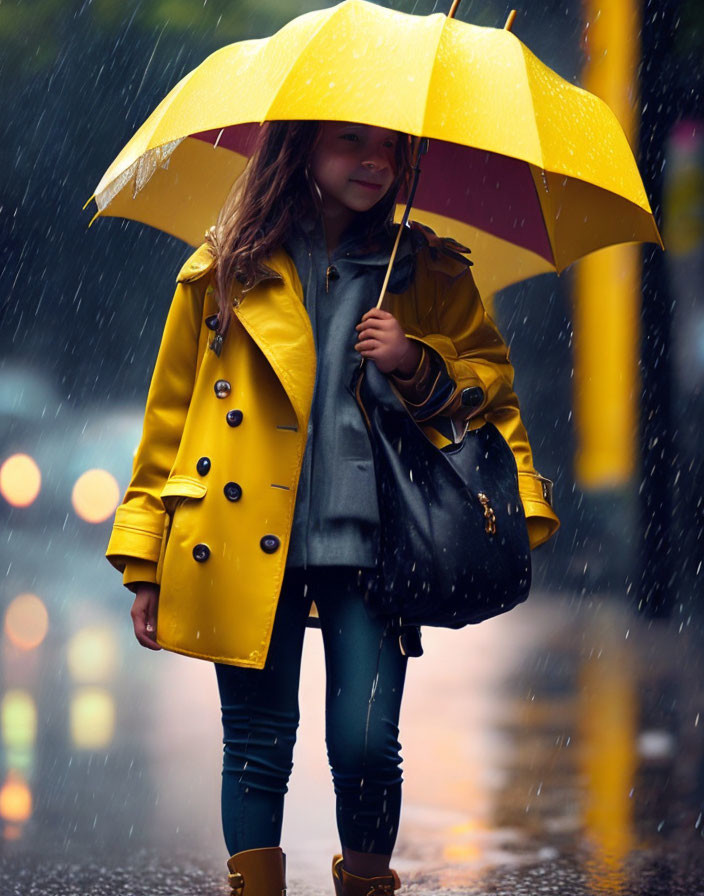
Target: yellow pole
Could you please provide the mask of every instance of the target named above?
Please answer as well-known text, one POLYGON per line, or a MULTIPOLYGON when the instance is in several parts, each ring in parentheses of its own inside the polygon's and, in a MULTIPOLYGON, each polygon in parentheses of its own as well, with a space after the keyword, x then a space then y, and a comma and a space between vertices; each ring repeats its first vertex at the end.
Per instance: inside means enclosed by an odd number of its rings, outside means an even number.
POLYGON ((623 892, 627 874, 626 864, 635 845, 633 787, 638 766, 636 744, 638 729, 638 701, 635 663, 629 641, 625 641, 619 629, 620 615, 608 611, 606 621, 588 624, 587 636, 598 640, 600 651, 591 651, 579 668, 577 757, 581 780, 584 784, 580 801, 584 838, 591 850, 590 859, 585 868, 593 892, 603 894, 623 892))
MULTIPOLYGON (((583 259, 577 266, 574 295, 575 417, 577 433, 576 480, 584 490, 601 490, 626 484, 634 474, 638 433, 637 413, 640 385, 638 376, 640 296, 640 253, 637 246, 609 247, 583 259)), ((589 57, 583 72, 583 86, 606 101, 616 114, 633 149, 637 148, 639 115, 636 68, 639 60, 640 15, 637 0, 583 0, 586 46, 589 57)))

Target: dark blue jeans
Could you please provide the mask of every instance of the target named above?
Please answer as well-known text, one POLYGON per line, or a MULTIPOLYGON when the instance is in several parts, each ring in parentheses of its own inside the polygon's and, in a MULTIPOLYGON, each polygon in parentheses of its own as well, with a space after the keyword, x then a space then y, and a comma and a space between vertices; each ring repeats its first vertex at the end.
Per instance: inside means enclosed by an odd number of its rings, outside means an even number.
POLYGON ((398 722, 408 657, 400 652, 397 633, 385 621, 371 617, 363 602, 364 582, 357 568, 332 567, 287 568, 282 587, 266 666, 261 670, 215 663, 221 701, 224 738, 221 809, 224 836, 230 855, 246 849, 280 845, 284 799, 292 766, 292 755, 299 719, 298 692, 302 646, 311 600, 315 600, 320 619, 326 666, 326 745, 336 797, 336 816, 341 845, 355 851, 391 855, 395 843, 400 815, 402 778, 398 722))

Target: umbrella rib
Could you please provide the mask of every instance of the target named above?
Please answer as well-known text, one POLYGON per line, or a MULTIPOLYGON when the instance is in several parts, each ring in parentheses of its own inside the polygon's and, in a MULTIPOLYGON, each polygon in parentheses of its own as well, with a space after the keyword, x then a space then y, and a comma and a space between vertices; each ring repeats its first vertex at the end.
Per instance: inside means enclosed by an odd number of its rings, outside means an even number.
POLYGON ((541 137, 540 130, 537 122, 535 105, 533 93, 531 87, 531 81, 528 70, 525 53, 527 50, 521 42, 512 35, 513 39, 518 43, 521 61, 525 72, 525 82, 528 88, 532 114, 531 119, 535 124, 535 133, 539 149, 540 161, 540 167, 545 171, 545 159, 541 137))
MULTIPOLYGON (((525 53, 529 52, 518 38, 508 32, 517 44, 525 74, 525 82, 528 88, 531 110, 531 119, 535 124, 535 135, 539 150, 541 171, 545 172, 545 161, 540 131, 537 120, 535 105, 525 53)), ((531 163, 524 160, 530 172, 537 201, 551 253, 553 265, 557 268, 557 258, 556 245, 546 219, 545 212, 535 180, 532 174, 531 163)), ((551 197, 545 180, 544 181, 546 196, 551 197)))
MULTIPOLYGON (((433 59, 425 89, 425 101, 423 107, 423 118, 421 134, 426 133, 426 124, 425 120, 429 94, 435 72, 438 55, 438 48, 447 27, 454 27, 449 25, 451 19, 445 16, 439 31, 433 59)), ((547 224, 537 187, 532 177, 531 177, 547 238, 552 258, 552 263, 555 263, 556 254, 551 234, 547 224)), ((511 35, 518 45, 522 64, 526 74, 526 83, 529 84, 528 72, 521 43, 515 36, 511 35)), ((536 126, 535 131, 540 155, 541 167, 543 167, 543 150, 538 127, 536 126)), ((535 112, 532 93, 529 89, 532 113, 532 120, 535 120, 535 112)), ((529 167, 531 163, 525 162, 529 167)))
MULTIPOLYGON (((276 92, 269 103, 265 113, 260 122, 260 124, 264 121, 269 120, 269 114, 272 107, 278 99, 281 92, 288 82, 293 71, 300 57, 302 50, 292 61, 286 73, 278 84, 276 92)), ((339 13, 342 6, 346 6, 352 0, 345 0, 347 1, 334 7, 331 15, 321 16, 321 23, 310 35, 305 44, 305 50, 316 39, 322 29, 339 13)), ((266 51, 268 43, 262 48, 266 51)), ((322 12, 328 12, 327 9, 322 12)))
POLYGON ((433 62, 430 68, 425 88, 425 99, 423 105, 423 115, 419 135, 426 135, 426 118, 430 88, 434 75, 437 62, 438 48, 450 19, 446 16, 444 16, 439 30, 433 58, 433 62))

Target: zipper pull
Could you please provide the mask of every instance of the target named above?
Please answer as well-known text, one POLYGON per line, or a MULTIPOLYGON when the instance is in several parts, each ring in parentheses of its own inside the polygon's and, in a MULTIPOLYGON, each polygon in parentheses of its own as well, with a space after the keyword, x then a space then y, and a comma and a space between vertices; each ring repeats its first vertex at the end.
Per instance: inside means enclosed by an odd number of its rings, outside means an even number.
POLYGON ((326 270, 326 293, 330 292, 329 291, 329 281, 339 279, 339 273, 336 267, 331 263, 326 270))

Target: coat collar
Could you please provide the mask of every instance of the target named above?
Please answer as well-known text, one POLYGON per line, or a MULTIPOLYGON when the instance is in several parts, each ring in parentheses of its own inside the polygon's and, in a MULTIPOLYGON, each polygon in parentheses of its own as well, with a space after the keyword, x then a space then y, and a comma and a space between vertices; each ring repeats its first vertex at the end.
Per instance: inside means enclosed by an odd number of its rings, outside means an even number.
MULTIPOLYGON (((414 259, 421 250, 427 250, 429 268, 453 275, 463 271, 473 263, 462 255, 469 254, 471 250, 452 239, 437 236, 432 229, 413 220, 408 227, 408 236, 402 236, 393 269, 410 259, 414 259)), ((394 225, 392 232, 369 251, 360 253, 356 241, 347 246, 341 244, 345 261, 362 266, 384 266, 388 264, 398 225, 394 225)), ((177 282, 194 281, 212 269, 215 260, 209 245, 204 242, 187 260, 177 275, 177 282)), ((265 280, 282 279, 281 273, 270 265, 262 269, 251 287, 240 292, 242 296, 265 280)), ((307 218, 302 224, 302 229, 308 233, 312 233, 317 223, 307 218)), ((390 288, 390 292, 403 292, 411 284, 400 282, 401 289, 390 288)), ((407 275, 397 279, 408 280, 407 275)))
MULTIPOLYGON (((268 361, 289 397, 301 430, 307 428, 314 388, 317 360, 311 323, 303 301, 303 289, 291 257, 282 246, 272 254, 254 285, 240 293, 239 302, 234 305, 235 314, 268 361)), ((427 269, 441 272, 453 278, 464 274, 471 262, 458 253, 470 251, 453 241, 440 238, 431 230, 413 222, 402 238, 394 265, 389 291, 394 293, 405 292, 412 287, 417 255, 422 255, 427 269)), ((177 277, 178 282, 192 282, 210 272, 216 262, 208 243, 203 243, 181 268, 177 277)), ((383 267, 388 263, 397 225, 386 242, 362 254, 350 252, 339 257, 352 264, 383 267)))
MULTIPOLYGON (((203 276, 211 270, 216 262, 209 244, 204 242, 189 258, 180 270, 177 276, 177 282, 191 282, 203 276)), ((262 266, 251 286, 246 288, 239 287, 240 298, 264 280, 271 279, 282 279, 280 273, 268 266, 262 266)))
MULTIPOLYGON (((361 268, 372 269, 386 269, 389 261, 398 230, 398 224, 393 224, 390 228, 381 230, 367 241, 362 226, 353 224, 343 235, 341 241, 330 257, 331 263, 342 262, 361 268)), ((426 243, 424 236, 415 228, 407 226, 402 235, 395 259, 388 287, 388 292, 395 293, 404 292, 412 283, 415 267, 415 255, 426 243)), ((325 235, 322 219, 318 216, 307 215, 296 222, 296 231, 310 246, 314 243, 325 246, 325 235)))

